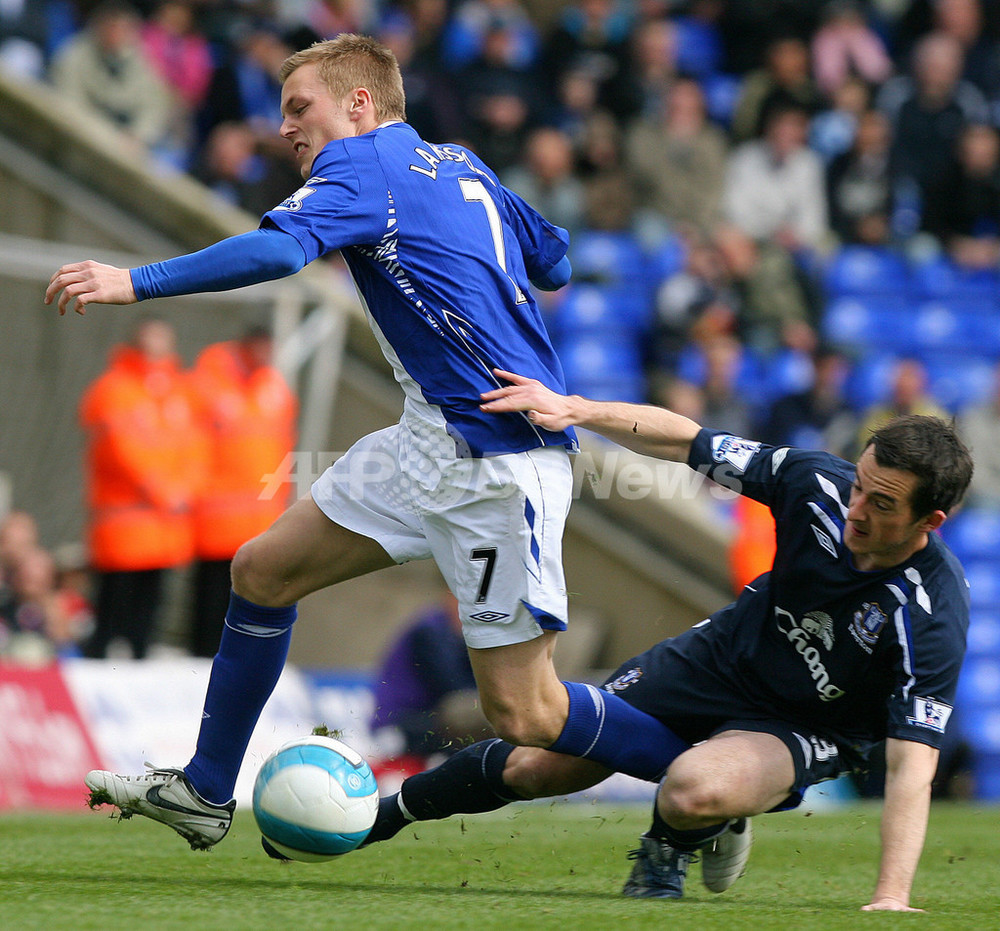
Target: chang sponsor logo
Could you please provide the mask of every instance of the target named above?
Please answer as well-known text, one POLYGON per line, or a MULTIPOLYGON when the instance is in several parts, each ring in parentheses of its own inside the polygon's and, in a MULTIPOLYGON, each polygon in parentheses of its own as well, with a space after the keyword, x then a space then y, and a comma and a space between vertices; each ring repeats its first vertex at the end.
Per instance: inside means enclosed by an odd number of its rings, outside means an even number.
MULTIPOLYGON (((800 655, 806 664, 813 679, 821 701, 832 701, 845 694, 842 689, 831 683, 829 674, 823 662, 818 648, 811 643, 814 635, 822 639, 820 632, 824 630, 824 622, 816 617, 823 612, 815 612, 807 616, 800 625, 792 614, 775 605, 776 624, 778 629, 800 655), (806 623, 810 629, 806 629, 806 623)), ((833 641, 832 620, 828 633, 831 647, 833 641)))

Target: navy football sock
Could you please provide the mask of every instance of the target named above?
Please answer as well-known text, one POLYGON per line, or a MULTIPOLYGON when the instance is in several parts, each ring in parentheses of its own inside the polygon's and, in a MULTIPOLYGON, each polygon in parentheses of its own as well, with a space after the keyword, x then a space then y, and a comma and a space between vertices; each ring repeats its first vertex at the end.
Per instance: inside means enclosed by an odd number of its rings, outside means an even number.
POLYGON ((410 822, 443 819, 455 814, 470 814, 495 810, 520 799, 503 782, 503 771, 507 760, 514 747, 498 738, 479 742, 457 752, 436 768, 407 778, 398 794, 381 799, 375 824, 365 841, 365 845, 390 838, 410 822))
POLYGON ((185 769, 185 773, 198 793, 209 802, 224 803, 232 797, 237 775, 250 738, 264 705, 274 689, 284 665, 291 636, 291 627, 297 615, 296 607, 268 607, 257 605, 232 592, 218 652, 213 662, 195 754, 185 769))
POLYGON ((619 696, 581 683, 563 682, 569 696, 569 712, 562 733, 548 749, 565 754, 594 760, 614 770, 649 781, 659 781, 668 765, 690 746, 659 721, 629 704, 619 696))

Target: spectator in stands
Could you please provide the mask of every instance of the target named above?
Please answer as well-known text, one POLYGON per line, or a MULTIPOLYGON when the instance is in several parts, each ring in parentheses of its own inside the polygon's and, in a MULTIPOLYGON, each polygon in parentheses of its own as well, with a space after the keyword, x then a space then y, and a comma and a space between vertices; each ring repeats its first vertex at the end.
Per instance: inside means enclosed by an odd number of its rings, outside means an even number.
POLYGON ((645 116, 634 122, 626 138, 627 164, 632 174, 639 203, 664 219, 677 231, 704 235, 714 230, 721 218, 720 204, 726 165, 727 143, 724 134, 707 120, 704 94, 696 81, 681 78, 674 83, 661 110, 652 116, 645 116))
POLYGON ((656 17, 640 22, 633 32, 630 44, 628 78, 622 88, 623 108, 617 115, 627 125, 631 120, 645 116, 654 117, 662 112, 677 76, 678 36, 673 21, 665 17, 656 17))
POLYGON ((564 132, 572 140, 575 150, 581 147, 588 122, 598 110, 598 82, 588 68, 578 68, 564 72, 555 90, 554 102, 550 110, 543 115, 545 122, 564 132))
POLYGON ((504 32, 507 38, 502 51, 502 60, 506 66, 519 71, 528 71, 534 67, 540 55, 541 39, 535 26, 524 7, 518 0, 466 0, 458 4, 443 33, 442 40, 443 63, 453 71, 461 70, 483 55, 490 33, 499 30, 504 32))
POLYGON ((301 179, 293 164, 287 159, 262 149, 258 136, 248 123, 240 121, 226 121, 215 126, 209 133, 193 175, 223 200, 259 216, 279 203, 300 185, 301 179))
POLYGON ((583 185, 574 172, 574 154, 571 140, 563 131, 550 127, 542 127, 533 131, 528 137, 522 162, 508 170, 501 179, 506 186, 517 193, 553 223, 568 230, 572 235, 580 229, 583 223, 584 201, 583 185))
POLYGON ((140 36, 140 20, 134 9, 122 0, 104 0, 92 13, 84 29, 65 44, 57 53, 51 69, 52 82, 68 102, 80 108, 81 115, 92 114, 110 123, 129 136, 150 148, 167 144, 173 110, 170 92, 146 56, 140 36))
POLYGON ((809 116, 821 109, 823 102, 812 78, 808 47, 800 38, 782 37, 770 44, 767 50, 765 66, 746 75, 732 121, 732 134, 738 143, 758 137, 763 133, 768 114, 776 104, 797 104, 809 116))
POLYGON ((264 530, 280 516, 289 502, 289 472, 296 431, 297 401, 286 381, 273 364, 271 332, 262 327, 251 327, 239 340, 214 344, 201 351, 191 374, 197 417, 208 444, 206 475, 192 502, 195 556, 193 614, 188 646, 192 655, 212 657, 217 649, 231 589, 230 563, 238 547, 264 530))
POLYGON ((842 243, 861 243, 869 245, 883 245, 889 240, 893 198, 893 183, 890 164, 891 133, 889 123, 884 114, 876 110, 869 110, 860 117, 854 142, 850 150, 834 159, 827 169, 827 183, 831 228, 842 243))
POLYGON ((812 37, 811 48, 815 78, 818 88, 829 100, 845 82, 856 76, 870 85, 882 84, 892 72, 892 62, 881 38, 867 23, 862 6, 855 0, 834 0, 824 7, 822 25, 812 37))
POLYGON ((82 603, 75 594, 59 587, 56 564, 51 554, 41 547, 33 547, 23 554, 12 577, 8 597, 0 600, 0 642, 6 640, 6 649, 0 644, 0 651, 13 655, 45 658, 78 654, 80 639, 88 632, 91 616, 88 604, 82 603))
POLYGON ((980 89, 988 99, 995 102, 1000 95, 1000 55, 997 48, 999 26, 996 3, 987 4, 990 15, 987 20, 983 3, 979 0, 937 0, 933 5, 933 23, 936 30, 956 39, 962 47, 964 54, 964 63, 963 77, 980 89))
POLYGON ((148 317, 139 320, 130 343, 114 348, 109 366, 85 392, 80 405, 80 419, 87 438, 85 469, 88 515, 87 540, 91 565, 96 574, 95 631, 83 650, 88 657, 104 657, 112 640, 123 636, 136 659, 145 657, 152 638, 166 570, 188 562, 194 550, 190 510, 192 496, 201 478, 204 452, 202 436, 197 427, 189 387, 174 351, 175 336, 172 327, 160 319, 148 317))
POLYGON ((189 117, 202 105, 210 84, 213 68, 212 52, 208 40, 197 28, 192 5, 184 0, 161 0, 150 18, 142 27, 142 40, 147 58, 183 105, 185 114, 189 117))
POLYGON ((982 403, 968 408, 961 413, 958 419, 959 432, 974 454, 976 466, 969 492, 969 504, 1000 509, 1000 364, 996 368, 993 395, 982 403))
POLYGON ((273 27, 258 24, 243 29, 227 56, 215 70, 205 103, 198 117, 200 131, 203 137, 218 123, 226 121, 246 121, 258 136, 262 145, 270 144, 281 149, 279 136, 281 87, 278 74, 282 61, 294 51, 273 27))
POLYGON ((868 86, 857 77, 849 77, 832 93, 830 106, 816 114, 810 122, 809 145, 828 163, 850 149, 855 140, 858 125, 862 116, 870 108, 872 96, 868 86))
POLYGON ((18 77, 39 80, 43 77, 47 58, 49 25, 48 14, 49 3, 44 0, 5 0, 0 6, 0 70, 18 77))
POLYGON ((399 63, 405 88, 407 120, 424 139, 439 141, 455 141, 464 137, 463 115, 459 96, 454 86, 454 77, 442 69, 438 58, 422 51, 419 45, 420 35, 416 21, 404 13, 394 12, 382 18, 377 35, 379 40, 393 51, 399 63))
POLYGON ((406 753, 421 756, 439 752, 452 753, 465 745, 493 734, 479 707, 474 676, 462 636, 457 601, 449 592, 439 602, 418 614, 388 648, 376 673, 374 689, 375 710, 371 726, 376 733, 384 728, 394 728, 402 737, 406 753))
POLYGON ((628 46, 630 23, 628 15, 617 7, 614 0, 581 0, 564 8, 556 28, 550 33, 543 52, 543 66, 551 88, 558 88, 567 72, 586 69, 597 83, 598 106, 608 110, 618 119, 628 117, 633 104, 629 88, 629 55, 628 46))
POLYGON ((722 232, 720 242, 732 259, 734 270, 744 278, 746 290, 746 321, 750 330, 755 331, 754 340, 774 341, 783 322, 811 318, 810 293, 797 264, 797 258, 814 255, 825 249, 829 233, 823 167, 819 157, 807 148, 808 114, 798 103, 779 102, 773 105, 766 116, 764 138, 739 145, 729 157, 722 206, 730 228, 722 232))
POLYGON ((714 241, 707 237, 693 236, 687 242, 683 268, 660 283, 655 293, 655 317, 652 344, 654 396, 660 392, 655 383, 673 372, 681 352, 689 342, 703 343, 719 335, 736 332, 741 305, 724 259, 714 241))
POLYGON ((360 33, 369 31, 374 24, 374 16, 376 4, 367 0, 303 0, 300 16, 306 31, 302 32, 299 37, 304 46, 313 42, 334 38, 343 33, 360 33))
POLYGON ((889 399, 884 403, 874 405, 864 412, 861 426, 857 436, 857 449, 862 449, 871 435, 895 417, 911 414, 933 416, 946 420, 950 417, 928 393, 927 388, 928 377, 924 364, 917 358, 903 358, 897 361, 892 372, 889 399))
POLYGON ((508 50, 515 37, 505 25, 498 24, 489 29, 485 36, 481 55, 462 71, 459 78, 468 118, 471 143, 477 154, 499 171, 513 167, 519 160, 526 137, 538 117, 536 103, 540 97, 533 73, 522 71, 507 64, 508 50))
POLYGON ((0 522, 0 590, 9 587, 10 579, 18 564, 25 554, 38 547, 39 540, 37 523, 32 515, 24 511, 11 511, 0 522))
POLYGON ((922 222, 923 229, 935 235, 955 262, 969 268, 995 268, 1000 260, 1000 136, 992 126, 972 123, 963 130, 957 144, 957 159, 948 172, 934 179, 925 194, 922 222))
MULTIPOLYGON (((744 357, 745 349, 738 339, 730 334, 720 334, 707 340, 700 348, 689 372, 682 371, 681 382, 687 374, 691 382, 700 390, 699 406, 703 425, 711 424, 713 429, 727 429, 740 436, 747 435, 750 431, 752 416, 751 406, 738 385, 737 380, 744 357), (723 423, 731 425, 722 428, 723 423)), ((665 399, 653 399, 659 404, 668 399, 674 402, 678 389, 692 399, 696 396, 687 393, 689 389, 675 385, 669 390, 665 399)))
POLYGON ((851 450, 857 431, 856 416, 846 398, 844 389, 849 369, 848 360, 839 352, 829 348, 820 348, 812 355, 813 374, 812 385, 805 391, 780 397, 770 407, 760 429, 754 434, 767 444, 821 449, 842 456, 851 450))
POLYGON ((911 75, 893 78, 884 84, 876 98, 876 104, 889 118, 893 128, 892 158, 896 177, 913 179, 923 193, 930 190, 937 178, 950 169, 957 141, 964 125, 970 122, 988 123, 988 108, 982 93, 972 84, 961 79, 963 64, 963 49, 955 38, 941 33, 932 33, 919 41, 914 50, 911 75))

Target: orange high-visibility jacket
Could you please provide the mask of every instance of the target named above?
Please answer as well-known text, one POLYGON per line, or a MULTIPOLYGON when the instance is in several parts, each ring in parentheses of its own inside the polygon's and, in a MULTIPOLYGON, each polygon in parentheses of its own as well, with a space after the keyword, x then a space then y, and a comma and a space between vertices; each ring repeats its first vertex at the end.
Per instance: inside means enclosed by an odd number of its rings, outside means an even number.
POLYGON ((108 369, 86 390, 80 405, 80 421, 87 435, 86 473, 89 514, 88 543, 92 567, 101 571, 126 571, 177 566, 193 556, 193 537, 190 510, 191 499, 204 471, 204 443, 198 427, 188 382, 175 357, 152 363, 131 345, 115 348, 108 369))
POLYGON ((768 506, 742 495, 735 503, 734 517, 736 522, 736 535, 730 548, 729 559, 733 590, 738 595, 746 585, 758 576, 772 568, 776 547, 774 518, 768 506))
POLYGON ((278 370, 270 365, 251 367, 238 341, 213 344, 200 353, 191 376, 201 424, 209 439, 207 478, 193 505, 196 557, 207 560, 230 559, 242 543, 267 529, 288 505, 292 488, 289 481, 298 407, 296 397, 278 370))

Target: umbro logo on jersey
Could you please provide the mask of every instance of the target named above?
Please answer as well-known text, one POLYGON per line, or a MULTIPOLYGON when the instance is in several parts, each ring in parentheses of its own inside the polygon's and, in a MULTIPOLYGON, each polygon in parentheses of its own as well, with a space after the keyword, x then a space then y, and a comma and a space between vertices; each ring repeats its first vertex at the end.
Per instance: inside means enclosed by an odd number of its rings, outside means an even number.
POLYGON ((481 622, 488 623, 504 619, 510 616, 509 614, 487 610, 469 616, 471 620, 476 620, 481 622))
POLYGON ((833 541, 827 533, 819 528, 815 525, 810 525, 817 540, 821 547, 829 553, 832 557, 837 558, 837 552, 836 547, 833 541))

